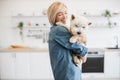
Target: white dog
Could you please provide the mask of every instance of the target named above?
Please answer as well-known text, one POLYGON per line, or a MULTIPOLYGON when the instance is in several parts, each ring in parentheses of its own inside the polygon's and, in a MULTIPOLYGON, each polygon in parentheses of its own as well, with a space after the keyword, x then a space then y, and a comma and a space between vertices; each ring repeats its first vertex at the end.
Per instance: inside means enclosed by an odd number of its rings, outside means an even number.
MULTIPOLYGON (((77 42, 78 38, 86 38, 86 34, 87 30, 89 27, 89 25, 90 27, 92 23, 88 21, 88 19, 82 16, 77 17, 73 15, 71 15, 70 27, 67 27, 67 29, 71 32, 72 36, 70 39, 70 42, 73 43, 77 42)), ((84 62, 82 58, 83 57, 78 56, 77 54, 73 53, 73 60, 76 65, 79 66, 84 62)), ((61 25, 65 27, 67 26, 59 22, 55 23, 58 25, 61 25)), ((85 46, 86 44, 86 40, 85 42, 81 41, 81 43, 79 43, 85 46)))
MULTIPOLYGON (((70 37, 70 42, 73 43, 77 42, 78 38, 82 38, 82 39, 86 38, 88 28, 90 27, 92 23, 86 18, 82 16, 77 17, 73 15, 71 17, 70 28, 71 29, 69 29, 72 35, 71 39, 70 37)), ((78 56, 77 54, 73 53, 73 60, 75 64, 79 66, 84 62, 87 60, 83 60, 86 58, 78 56)), ((80 45, 81 44, 85 46, 86 45, 86 41, 81 41, 80 45)))

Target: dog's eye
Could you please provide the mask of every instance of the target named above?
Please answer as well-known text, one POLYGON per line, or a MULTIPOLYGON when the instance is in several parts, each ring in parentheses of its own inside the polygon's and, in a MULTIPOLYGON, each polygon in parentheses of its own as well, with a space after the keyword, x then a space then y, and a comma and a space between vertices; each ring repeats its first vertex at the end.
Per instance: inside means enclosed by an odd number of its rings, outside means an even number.
POLYGON ((78 25, 75 25, 75 27, 78 27, 78 25))
POLYGON ((84 28, 85 28, 85 26, 81 27, 84 28))

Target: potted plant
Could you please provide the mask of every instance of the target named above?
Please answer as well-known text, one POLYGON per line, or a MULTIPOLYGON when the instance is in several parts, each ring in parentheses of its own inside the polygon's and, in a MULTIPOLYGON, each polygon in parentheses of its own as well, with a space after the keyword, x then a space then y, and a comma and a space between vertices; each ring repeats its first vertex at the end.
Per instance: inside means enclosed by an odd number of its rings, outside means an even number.
POLYGON ((111 27, 112 24, 110 20, 110 19, 112 16, 109 10, 105 10, 105 11, 102 15, 107 18, 108 22, 108 25, 111 29, 112 25, 111 27))
POLYGON ((19 29, 20 30, 19 34, 20 34, 22 41, 23 39, 23 24, 24 26, 23 22, 19 22, 18 26, 17 26, 19 29))

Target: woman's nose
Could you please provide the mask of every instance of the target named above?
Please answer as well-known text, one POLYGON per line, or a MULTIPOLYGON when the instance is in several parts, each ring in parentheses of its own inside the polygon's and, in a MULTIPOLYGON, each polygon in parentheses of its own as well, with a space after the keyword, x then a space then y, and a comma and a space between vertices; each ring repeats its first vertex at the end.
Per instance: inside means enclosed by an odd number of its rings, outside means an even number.
POLYGON ((66 18, 67 17, 66 14, 63 14, 63 18, 66 18))

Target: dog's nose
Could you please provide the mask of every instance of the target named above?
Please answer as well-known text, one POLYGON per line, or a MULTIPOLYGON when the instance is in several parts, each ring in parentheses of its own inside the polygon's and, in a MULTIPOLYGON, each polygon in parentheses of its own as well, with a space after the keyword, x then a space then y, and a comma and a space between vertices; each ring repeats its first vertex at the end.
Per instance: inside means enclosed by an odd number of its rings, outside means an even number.
POLYGON ((80 33, 82 32, 77 32, 78 35, 82 34, 80 33))

